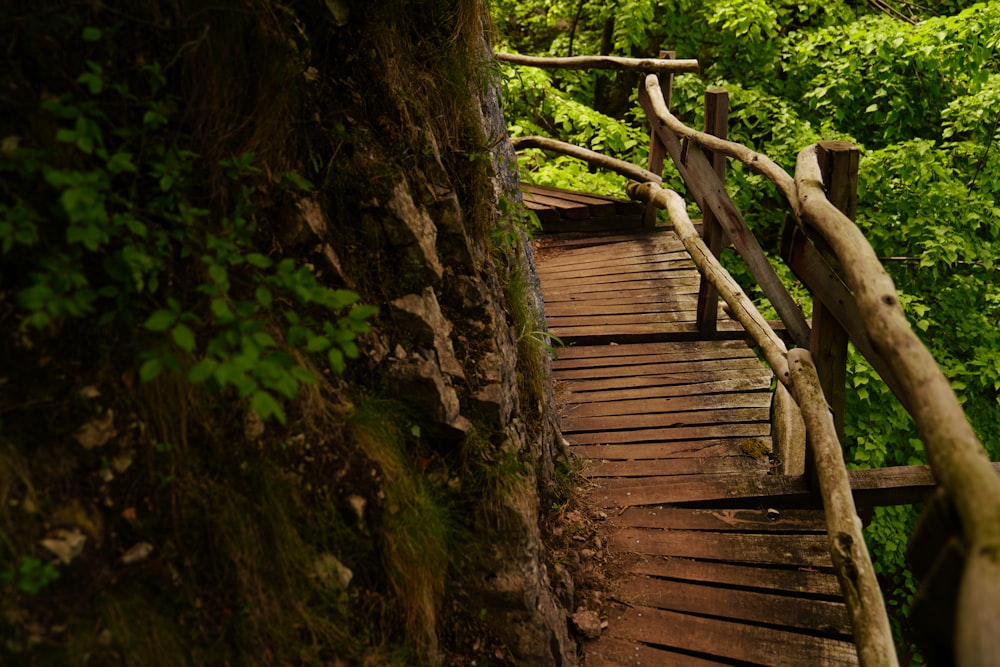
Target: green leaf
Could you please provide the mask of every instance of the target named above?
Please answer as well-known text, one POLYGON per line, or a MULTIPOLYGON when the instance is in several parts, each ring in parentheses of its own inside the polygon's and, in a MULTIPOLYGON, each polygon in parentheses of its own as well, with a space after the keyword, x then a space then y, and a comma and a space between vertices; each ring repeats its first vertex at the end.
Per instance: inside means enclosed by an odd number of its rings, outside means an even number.
POLYGON ((255 412, 264 420, 266 420, 273 416, 282 424, 286 424, 286 417, 283 409, 270 393, 261 389, 257 389, 253 394, 251 398, 251 405, 255 412))
POLYGON ((218 365, 216 361, 210 358, 205 358, 194 365, 190 370, 188 374, 188 380, 193 383, 199 383, 208 379, 212 374, 218 365))
POLYGON ((183 324, 177 324, 172 331, 172 337, 175 343, 184 351, 190 353, 195 349, 196 341, 193 331, 187 326, 183 324))
POLYGON ((262 307, 267 308, 270 306, 273 301, 273 297, 270 291, 266 288, 262 286, 258 286, 255 291, 255 297, 257 301, 262 307))
POLYGON ((265 269, 271 267, 273 264, 272 260, 263 254, 255 253, 250 253, 245 256, 246 261, 253 266, 260 269, 265 269))
POLYGON ((328 359, 331 367, 337 375, 341 375, 345 369, 345 365, 344 356, 340 349, 336 348, 331 348, 328 352, 328 359))
POLYGON ((176 314, 168 310, 160 309, 153 313, 146 321, 145 327, 150 330, 160 332, 165 331, 173 325, 176 320, 176 314))
POLYGON ((103 34, 101 29, 91 26, 83 28, 82 35, 83 40, 89 42, 95 42, 100 40, 103 34))
POLYGON ((162 360, 158 357, 155 357, 143 363, 139 370, 139 375, 141 382, 145 383, 151 381, 161 374, 164 368, 162 360))

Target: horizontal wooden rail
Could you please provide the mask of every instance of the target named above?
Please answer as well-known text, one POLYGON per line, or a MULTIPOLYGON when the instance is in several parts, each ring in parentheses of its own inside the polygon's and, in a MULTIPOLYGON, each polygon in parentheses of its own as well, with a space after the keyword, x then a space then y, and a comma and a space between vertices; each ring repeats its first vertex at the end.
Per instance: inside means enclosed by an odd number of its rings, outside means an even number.
POLYGON ((994 474, 985 450, 970 425, 949 382, 926 347, 909 326, 891 280, 863 233, 826 199, 815 145, 799 153, 795 173, 797 214, 820 233, 842 263, 845 280, 857 300, 858 309, 873 347, 890 365, 901 386, 936 477, 954 503, 962 524, 969 556, 962 578, 956 623, 956 657, 960 665, 995 665, 1000 649, 1000 618, 995 605, 1000 598, 1000 479, 994 474))
POLYGON ((540 57, 500 52, 495 55, 498 60, 516 65, 543 68, 576 69, 599 69, 667 73, 699 72, 699 64, 697 60, 667 60, 651 58, 631 58, 607 56, 540 57))

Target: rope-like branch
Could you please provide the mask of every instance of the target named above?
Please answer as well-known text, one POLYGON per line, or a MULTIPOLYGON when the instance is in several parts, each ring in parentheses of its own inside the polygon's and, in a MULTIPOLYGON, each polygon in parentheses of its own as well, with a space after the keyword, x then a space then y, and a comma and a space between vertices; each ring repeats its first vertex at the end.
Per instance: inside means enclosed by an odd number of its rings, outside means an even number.
POLYGON ((630 58, 610 56, 541 57, 499 52, 495 55, 498 60, 517 65, 542 68, 577 69, 601 69, 648 72, 671 73, 698 72, 699 62, 693 59, 676 59, 630 58))
POLYGON ((792 385, 786 358, 787 348, 742 289, 705 244, 688 216, 685 202, 678 194, 655 183, 632 183, 627 184, 627 192, 631 198, 647 203, 651 203, 667 211, 675 231, 704 277, 710 281, 729 306, 732 316, 738 320, 760 349, 778 380, 788 386, 792 385))
POLYGON ((657 118, 678 136, 688 137, 700 145, 712 151, 726 155, 741 162, 754 171, 766 177, 776 185, 788 202, 795 202, 795 187, 793 178, 769 158, 738 143, 725 140, 693 129, 685 125, 670 112, 665 104, 658 78, 653 73, 646 77, 645 86, 657 118))
POLYGON ((630 163, 607 156, 600 153, 558 140, 537 136, 516 137, 511 140, 515 150, 521 150, 535 148, 551 151, 570 156, 585 161, 589 164, 610 170, 627 178, 639 181, 661 183, 662 179, 659 175, 630 163))

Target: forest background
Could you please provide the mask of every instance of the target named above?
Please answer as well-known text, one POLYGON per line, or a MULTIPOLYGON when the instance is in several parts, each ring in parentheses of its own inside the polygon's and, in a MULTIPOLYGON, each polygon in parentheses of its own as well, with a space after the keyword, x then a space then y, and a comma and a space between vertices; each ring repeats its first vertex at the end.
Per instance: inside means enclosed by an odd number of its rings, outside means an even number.
MULTIPOLYGON (((797 152, 815 141, 837 139, 851 141, 861 148, 857 221, 895 281, 908 316, 950 380, 992 460, 1000 459, 1000 316, 1000 151, 994 147, 1000 121, 1000 3, 972 3, 954 0, 844 2, 840 0, 498 0, 493 4, 501 50, 533 55, 580 55, 655 56, 662 49, 675 51, 678 58, 698 58, 702 71, 675 77, 671 108, 688 126, 702 127, 702 93, 707 86, 724 86, 730 93, 730 138, 764 153, 791 172, 797 152)), ((537 134, 555 137, 644 166, 647 158, 648 127, 637 101, 638 75, 623 73, 503 67, 507 119, 513 136, 537 134)), ((849 466, 861 468, 927 463, 912 420, 867 362, 852 348, 849 353, 845 445, 849 466)), ((904 657, 912 654, 905 625, 915 584, 905 562, 906 540, 912 529, 918 507, 878 507, 867 533, 904 657)), ((766 249, 775 257, 784 208, 774 188, 761 177, 731 162, 727 184, 731 196, 766 249)), ((621 196, 625 185, 619 176, 589 170, 582 162, 533 150, 520 154, 522 180, 621 196)), ((726 264, 768 313, 768 307, 744 268, 729 255, 726 264)), ((774 262, 809 314, 810 299, 788 270, 774 262)), ((683 183, 668 164, 666 183, 683 194, 683 183)))

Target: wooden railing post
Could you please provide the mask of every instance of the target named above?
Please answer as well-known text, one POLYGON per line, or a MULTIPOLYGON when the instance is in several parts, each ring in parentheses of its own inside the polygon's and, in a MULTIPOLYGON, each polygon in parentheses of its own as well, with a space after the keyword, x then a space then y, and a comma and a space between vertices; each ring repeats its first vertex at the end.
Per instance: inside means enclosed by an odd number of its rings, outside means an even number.
MULTIPOLYGON (((706 90, 704 96, 704 133, 724 139, 728 139, 728 119, 729 99, 728 92, 723 88, 712 87, 706 90)), ((715 338, 717 329, 718 303, 718 292, 703 274, 700 281, 697 310, 697 326, 701 340, 709 340, 715 338)), ((706 209, 703 213, 703 229, 702 234, 705 244, 716 258, 720 258, 724 233, 712 209, 706 209)), ((706 156, 720 181, 724 184, 726 169, 726 156, 718 152, 706 151, 706 156)))
MULTIPOLYGON (((654 128, 651 128, 648 162, 648 171, 662 176, 667 149, 654 128)), ((647 204, 644 215, 643 224, 643 229, 652 229, 655 225, 658 209, 653 204, 647 204)), ((666 74, 663 89, 664 102, 669 108, 672 91, 672 84, 673 74, 666 74)), ((660 50, 658 58, 671 60, 675 58, 675 51, 660 50)))
MULTIPOLYGON (((831 310, 819 299, 814 298, 810 351, 816 367, 824 394, 833 412, 838 439, 843 443, 844 435, 844 415, 848 334, 838 321, 831 310)), ((828 200, 852 221, 856 218, 859 151, 852 143, 840 141, 828 141, 819 143, 819 160, 828 200)), ((832 260, 832 254, 820 248, 823 254, 832 260)))

